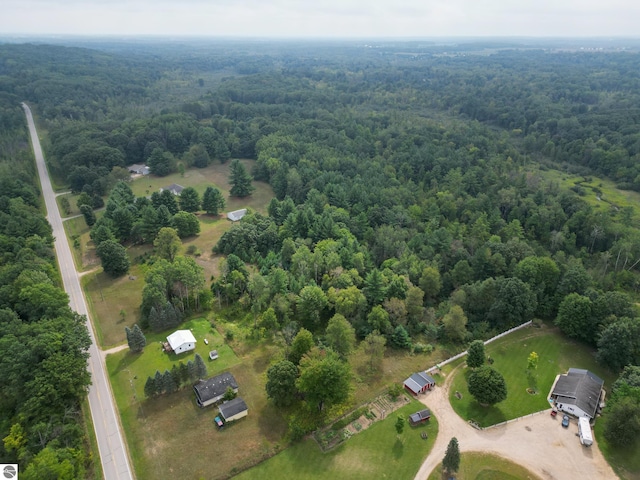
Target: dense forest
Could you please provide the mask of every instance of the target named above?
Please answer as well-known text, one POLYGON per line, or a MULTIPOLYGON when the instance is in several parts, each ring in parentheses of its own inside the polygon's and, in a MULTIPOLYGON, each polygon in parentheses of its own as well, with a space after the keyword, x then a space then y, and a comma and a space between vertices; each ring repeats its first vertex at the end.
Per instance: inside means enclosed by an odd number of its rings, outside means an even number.
MULTIPOLYGON (((150 261, 141 307, 143 328, 162 329, 162 318, 213 308, 252 312, 255 333, 280 332, 290 346, 287 357, 272 373, 297 376, 296 364, 302 372, 287 392, 270 392, 274 401, 286 404, 299 400, 298 389, 321 408, 342 398, 314 395, 313 380, 304 375, 311 365, 339 366, 357 342, 423 353, 438 344, 463 346, 534 318, 554 322, 563 333, 595 348, 600 362, 617 372, 627 367, 614 396, 612 410, 639 416, 638 376, 630 366, 640 363, 640 325, 635 304, 640 286, 640 234, 636 209, 631 205, 597 208, 581 187, 566 188, 560 177, 568 172, 611 179, 621 191, 640 191, 640 56, 631 52, 588 52, 491 46, 491 53, 431 46, 418 43, 356 44, 259 44, 224 42, 212 45, 104 44, 101 50, 37 45, 0 45, 1 145, 4 164, 1 202, 3 239, 3 307, 7 309, 1 343, 20 337, 10 329, 27 329, 62 317, 77 329, 81 320, 48 306, 26 312, 23 304, 34 284, 51 283, 52 299, 57 297, 47 226, 32 208, 39 205, 24 147, 24 123, 17 102, 31 101, 48 133, 47 157, 54 177, 84 197, 85 217, 106 271, 119 276, 128 270, 125 245, 152 243, 159 250, 199 231, 192 212, 209 209, 191 191, 177 202, 172 194, 135 198, 127 184, 127 165, 146 162, 155 176, 241 158, 254 160, 253 179, 269 182, 277 196, 268 206, 268 216, 251 213, 232 226, 212 248, 223 257, 219 276, 206 287, 194 262, 169 250, 150 261), (10 183, 7 162, 22 158, 23 180, 10 183), (97 221, 90 211, 101 206, 107 197, 105 212, 97 221), (33 221, 15 224, 12 215, 26 216, 33 221), (25 266, 36 248, 37 267, 25 266), (323 357, 312 347, 319 344, 331 353, 323 357)), ((49 443, 37 440, 37 419, 23 417, 15 395, 2 394, 12 411, 0 424, 3 439, 16 424, 32 434, 24 439, 26 455, 35 455, 49 443)), ((15 449, 5 438, 3 459, 15 449)), ((17 389, 31 380, 12 376, 17 389)), ((620 428, 611 421, 610 436, 615 439, 620 428)), ((291 424, 293 430, 311 427, 291 424)))

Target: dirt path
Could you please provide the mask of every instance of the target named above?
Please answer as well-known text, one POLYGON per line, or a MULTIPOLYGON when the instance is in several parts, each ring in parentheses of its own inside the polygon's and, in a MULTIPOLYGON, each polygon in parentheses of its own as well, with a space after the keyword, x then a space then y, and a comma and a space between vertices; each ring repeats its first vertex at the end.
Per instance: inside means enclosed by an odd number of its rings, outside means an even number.
POLYGON ((595 480, 618 478, 601 453, 595 441, 593 446, 589 448, 582 446, 577 436, 577 422, 573 419, 568 429, 562 428, 559 418, 554 419, 549 415, 550 409, 503 426, 481 431, 470 426, 454 412, 449 402, 448 391, 456 370, 450 373, 444 385, 420 397, 420 401, 429 407, 438 420, 439 432, 431 453, 422 465, 415 478, 417 480, 424 480, 443 459, 450 439, 455 436, 458 440, 461 451, 489 452, 506 458, 521 465, 546 480, 562 480, 576 478, 595 480))
POLYGON ((111 348, 107 350, 100 350, 104 358, 105 357, 110 354, 116 353, 125 349, 128 348, 128 344, 123 344, 118 346, 111 348))

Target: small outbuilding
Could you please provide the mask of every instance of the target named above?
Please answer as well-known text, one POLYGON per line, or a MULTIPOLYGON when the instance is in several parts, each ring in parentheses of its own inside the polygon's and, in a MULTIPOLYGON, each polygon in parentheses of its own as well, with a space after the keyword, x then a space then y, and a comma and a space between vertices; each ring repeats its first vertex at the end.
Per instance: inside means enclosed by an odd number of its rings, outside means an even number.
POLYGON ((193 386, 196 397, 196 401, 200 407, 205 407, 213 404, 221 400, 229 387, 235 392, 238 393, 238 386, 233 374, 226 372, 206 380, 200 380, 193 386))
POLYGON ((428 409, 424 409, 409 416, 409 420, 410 424, 415 426, 416 425, 424 422, 429 420, 431 416, 430 410, 428 409))
POLYGON ((196 340, 193 334, 190 330, 178 330, 167 337, 167 341, 171 349, 174 353, 178 354, 195 349, 196 340))
POLYGON ((184 187, 180 185, 174 183, 165 187, 160 188, 160 192, 162 192, 166 190, 169 191, 174 195, 179 196, 182 192, 184 189, 184 187))
POLYGON ((233 222, 239 221, 241 219, 246 215, 247 211, 246 207, 245 209, 235 210, 237 211, 228 212, 226 215, 227 218, 233 222))
POLYGON ((435 387, 435 380, 429 375, 424 372, 418 372, 413 374, 408 378, 404 382, 404 387, 410 392, 414 395, 418 395, 420 393, 424 393, 429 390, 435 387))
POLYGON ((558 376, 552 389, 551 396, 555 403, 556 408, 560 411, 579 417, 586 417, 590 419, 594 419, 600 407, 601 402, 604 397, 603 380, 593 373, 587 370, 582 369, 570 368, 566 374, 558 376))
POLYGON ((219 410, 220 414, 226 423, 227 422, 237 420, 248 415, 248 408, 244 400, 239 397, 237 397, 234 399, 224 403, 219 406, 219 410))

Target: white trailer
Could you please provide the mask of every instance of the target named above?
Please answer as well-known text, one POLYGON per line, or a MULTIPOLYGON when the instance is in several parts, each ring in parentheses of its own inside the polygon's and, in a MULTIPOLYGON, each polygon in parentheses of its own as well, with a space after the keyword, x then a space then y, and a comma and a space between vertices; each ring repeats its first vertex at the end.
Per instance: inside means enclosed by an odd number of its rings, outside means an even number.
POLYGON ((578 426, 580 442, 585 446, 592 446, 593 440, 590 423, 588 417, 580 417, 578 421, 578 426))

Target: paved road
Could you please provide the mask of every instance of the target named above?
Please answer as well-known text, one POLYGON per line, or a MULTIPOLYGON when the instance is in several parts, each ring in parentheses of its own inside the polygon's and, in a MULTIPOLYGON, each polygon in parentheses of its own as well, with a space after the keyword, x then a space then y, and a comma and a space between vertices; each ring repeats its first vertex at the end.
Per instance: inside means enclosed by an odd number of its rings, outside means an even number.
POLYGON ((505 425, 482 431, 474 429, 458 416, 453 410, 449 402, 449 386, 454 375, 450 373, 443 386, 421 396, 419 400, 430 408, 439 421, 439 431, 434 447, 416 475, 415 480, 426 480, 432 470, 442 462, 450 439, 456 436, 461 451, 488 452, 508 459, 526 468, 544 480, 586 479, 593 480, 609 480, 618 478, 599 450, 595 441, 592 447, 583 447, 576 435, 578 430, 576 421, 572 420, 569 429, 561 428, 561 419, 549 416, 550 409, 505 425))
MULTIPOLYGON (((97 440, 104 478, 108 480, 133 479, 133 475, 119 422, 117 411, 107 376, 103 357, 96 345, 93 327, 88 321, 88 328, 92 343, 89 350, 90 355, 88 367, 92 377, 92 384, 89 390, 88 398, 97 440)), ((47 170, 30 108, 22 103, 27 118, 32 145, 40 178, 42 191, 48 213, 47 218, 53 229, 56 253, 65 290, 70 297, 70 307, 75 311, 88 317, 88 310, 63 225, 47 170)))

